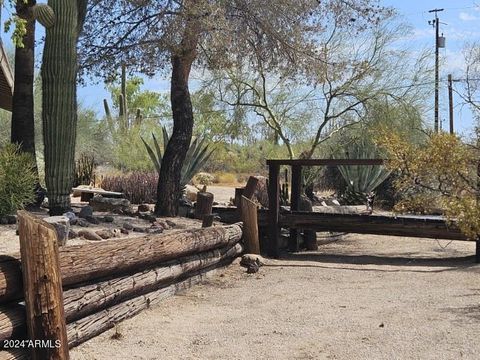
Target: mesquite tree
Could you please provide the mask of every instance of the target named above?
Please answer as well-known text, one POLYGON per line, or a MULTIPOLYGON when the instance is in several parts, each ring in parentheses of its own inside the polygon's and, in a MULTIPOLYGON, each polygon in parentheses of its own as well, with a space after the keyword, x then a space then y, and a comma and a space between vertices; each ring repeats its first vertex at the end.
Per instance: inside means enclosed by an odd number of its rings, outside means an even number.
POLYGON ((289 0, 266 1, 250 0, 185 0, 181 1, 167 0, 127 0, 119 2, 115 0, 93 0, 89 8, 84 35, 81 39, 81 62, 84 70, 94 75, 109 76, 122 63, 126 63, 130 71, 141 71, 149 76, 166 69, 171 70, 171 101, 173 121, 173 132, 162 161, 157 192, 156 214, 175 216, 181 191, 180 186, 181 168, 191 140, 194 119, 188 84, 191 70, 194 65, 204 69, 214 69, 227 68, 240 59, 253 64, 259 57, 267 69, 275 69, 279 72, 293 67, 299 69, 308 62, 318 59, 316 41, 323 28, 322 21, 330 13, 340 14, 339 21, 349 25, 353 17, 358 27, 375 21, 386 11, 378 5, 376 0, 351 1, 347 0, 332 0, 326 1, 300 0, 293 2, 289 0))
POLYGON ((77 54, 76 50, 77 40, 83 21, 87 0, 48 0, 48 7, 43 7, 41 14, 36 18, 41 19, 46 28, 46 32, 41 71, 42 79, 42 97, 43 109, 42 113, 45 163, 45 178, 49 201, 50 215, 59 214, 70 208, 70 192, 73 184, 74 156, 76 134, 77 112, 76 87, 77 69, 77 54))

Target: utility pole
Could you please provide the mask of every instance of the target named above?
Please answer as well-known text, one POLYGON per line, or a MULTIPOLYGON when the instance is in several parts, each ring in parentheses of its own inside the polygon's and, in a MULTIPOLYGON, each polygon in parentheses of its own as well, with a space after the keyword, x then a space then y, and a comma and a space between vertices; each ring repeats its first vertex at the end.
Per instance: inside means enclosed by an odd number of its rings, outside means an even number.
POLYGON ((450 130, 450 134, 454 134, 454 121, 453 102, 453 94, 452 75, 448 73, 448 84, 449 104, 449 118, 450 130))
POLYGON ((440 44, 439 27, 439 23, 438 12, 444 11, 443 7, 442 9, 434 9, 429 11, 429 13, 435 13, 435 19, 427 23, 435 27, 435 97, 434 120, 434 131, 437 133, 439 130, 439 48, 444 46, 444 44, 440 44))

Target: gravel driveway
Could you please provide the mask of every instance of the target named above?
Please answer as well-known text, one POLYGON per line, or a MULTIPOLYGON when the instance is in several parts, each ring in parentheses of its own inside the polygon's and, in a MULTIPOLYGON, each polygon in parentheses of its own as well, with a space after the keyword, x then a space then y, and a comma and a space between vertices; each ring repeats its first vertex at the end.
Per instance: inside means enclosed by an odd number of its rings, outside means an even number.
POLYGON ((473 263, 474 244, 470 243, 360 235, 348 235, 338 241, 322 244, 318 252, 291 255, 281 260, 272 260, 256 274, 249 275, 237 264, 233 264, 221 275, 184 293, 168 299, 161 305, 124 322, 117 327, 120 339, 112 339, 113 329, 72 350, 72 360, 89 359, 440 359, 478 359, 480 355, 480 266, 473 263))

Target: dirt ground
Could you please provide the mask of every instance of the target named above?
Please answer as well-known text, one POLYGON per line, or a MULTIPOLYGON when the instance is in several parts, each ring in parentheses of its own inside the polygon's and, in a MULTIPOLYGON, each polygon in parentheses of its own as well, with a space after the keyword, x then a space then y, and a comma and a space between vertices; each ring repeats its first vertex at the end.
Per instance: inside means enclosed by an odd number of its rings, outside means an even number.
POLYGON ((318 252, 289 255, 280 260, 272 260, 256 274, 249 275, 236 263, 209 281, 167 300, 162 304, 120 324, 116 330, 111 330, 72 350, 72 360, 129 359, 478 359, 480 344, 477 338, 480 333, 480 265, 473 264, 474 243, 359 235, 347 235, 334 241, 325 239, 318 252), (121 335, 119 339, 112 339, 116 331, 121 335))

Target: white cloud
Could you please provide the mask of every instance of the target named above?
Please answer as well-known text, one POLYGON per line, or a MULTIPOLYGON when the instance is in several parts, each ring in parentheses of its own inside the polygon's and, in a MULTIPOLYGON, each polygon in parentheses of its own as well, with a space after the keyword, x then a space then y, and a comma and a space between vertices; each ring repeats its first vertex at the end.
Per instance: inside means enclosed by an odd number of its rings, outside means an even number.
POLYGON ((460 20, 465 21, 472 21, 477 20, 477 17, 474 15, 464 12, 460 12, 459 16, 460 20))

